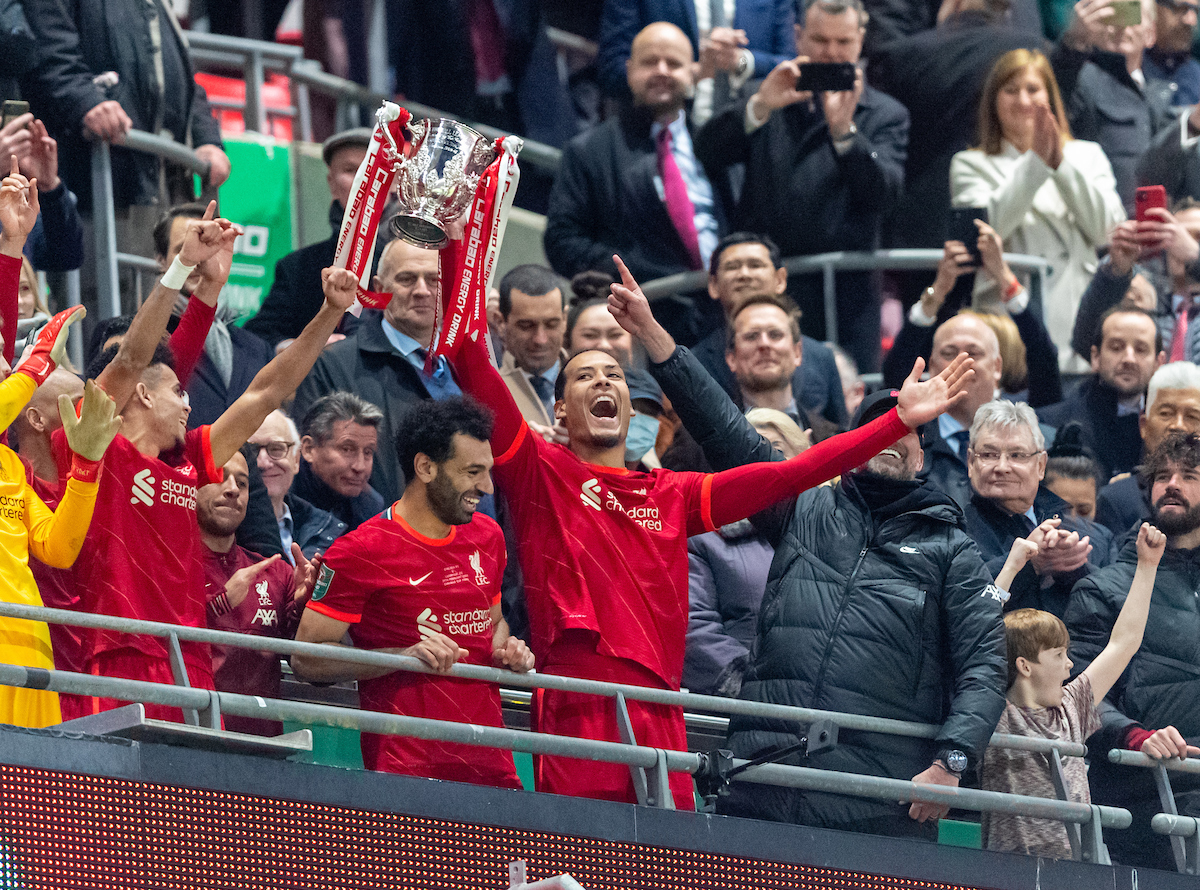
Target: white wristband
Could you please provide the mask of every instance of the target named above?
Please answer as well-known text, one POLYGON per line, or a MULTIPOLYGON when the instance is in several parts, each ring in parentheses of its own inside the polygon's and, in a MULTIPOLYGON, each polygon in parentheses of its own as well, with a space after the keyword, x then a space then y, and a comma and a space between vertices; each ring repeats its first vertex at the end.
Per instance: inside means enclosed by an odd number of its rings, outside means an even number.
POLYGON ((161 277, 160 282, 164 288, 172 290, 180 290, 196 266, 183 264, 177 255, 168 269, 161 277))

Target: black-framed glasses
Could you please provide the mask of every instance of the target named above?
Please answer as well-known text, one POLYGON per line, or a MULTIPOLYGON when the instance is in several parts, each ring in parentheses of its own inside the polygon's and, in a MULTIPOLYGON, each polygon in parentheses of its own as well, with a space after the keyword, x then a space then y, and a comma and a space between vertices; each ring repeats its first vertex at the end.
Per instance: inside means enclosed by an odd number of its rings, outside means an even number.
POLYGON ((265 449, 268 455, 271 459, 276 461, 284 459, 289 453, 293 447, 293 443, 281 440, 273 440, 265 444, 247 443, 246 446, 256 461, 260 452, 265 449))

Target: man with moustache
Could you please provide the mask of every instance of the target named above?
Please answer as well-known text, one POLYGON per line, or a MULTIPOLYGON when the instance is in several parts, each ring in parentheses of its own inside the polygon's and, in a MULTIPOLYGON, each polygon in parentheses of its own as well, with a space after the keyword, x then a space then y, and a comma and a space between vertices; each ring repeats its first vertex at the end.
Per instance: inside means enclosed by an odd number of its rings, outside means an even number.
MULTIPOLYGON (((1195 579, 1200 568, 1200 438, 1193 433, 1170 432, 1151 453, 1140 470, 1150 493, 1152 522, 1167 535, 1167 547, 1156 574, 1143 643, 1124 674, 1099 706, 1102 727, 1089 741, 1089 747, 1102 755, 1092 757, 1090 777, 1094 803, 1127 807, 1134 816, 1131 829, 1104 833, 1113 860, 1122 864, 1174 870, 1175 864, 1168 839, 1151 831, 1150 820, 1161 808, 1150 771, 1111 765, 1102 753, 1114 747, 1139 751, 1155 759, 1200 755, 1200 647, 1200 603, 1195 594, 1195 579)), ((1137 559, 1135 542, 1129 541, 1113 564, 1080 581, 1073 590, 1065 619, 1071 638, 1070 657, 1077 673, 1086 668, 1106 644, 1131 583, 1137 559)), ((1200 784, 1196 776, 1175 772, 1171 777, 1179 814, 1200 817, 1200 784)))

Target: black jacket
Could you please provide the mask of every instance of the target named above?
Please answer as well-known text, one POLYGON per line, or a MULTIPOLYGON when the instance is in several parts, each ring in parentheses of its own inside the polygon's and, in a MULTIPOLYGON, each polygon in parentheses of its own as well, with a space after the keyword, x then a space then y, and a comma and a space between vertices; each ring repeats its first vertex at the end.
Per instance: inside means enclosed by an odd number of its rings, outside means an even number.
POLYGON ((1094 374, 1083 380, 1063 402, 1037 409, 1038 420, 1057 429, 1076 419, 1082 426, 1082 442, 1096 457, 1102 480, 1106 480, 1117 474, 1131 472, 1141 460, 1143 448, 1137 412, 1118 417, 1118 396, 1116 391, 1094 374))
POLYGON ((933 421, 925 425, 922 430, 924 457, 924 467, 920 475, 922 479, 951 498, 960 508, 965 510, 971 499, 971 489, 965 459, 965 454, 961 457, 954 451, 950 443, 942 438, 937 421, 933 421))
POLYGON ((1136 530, 1140 523, 1149 520, 1151 513, 1149 492, 1136 473, 1105 485, 1098 494, 1096 508, 1096 521, 1110 530, 1114 537, 1114 543, 1120 548, 1131 536, 1136 537, 1136 530))
POLYGON ((256 335, 230 324, 228 328, 232 346, 232 365, 230 383, 226 386, 218 370, 206 353, 202 353, 186 386, 191 408, 188 423, 190 429, 213 423, 246 391, 256 374, 274 358, 274 349, 256 335))
POLYGON ((285 503, 290 510, 293 522, 293 542, 299 545, 305 557, 311 560, 315 555, 325 552, 336 539, 348 531, 348 525, 329 512, 318 508, 294 493, 289 492, 285 497, 285 503))
MULTIPOLYGON (((1108 530, 1092 522, 1068 517, 1069 505, 1043 485, 1039 487, 1033 506, 1037 525, 1049 518, 1061 518, 1061 529, 1077 532, 1080 537, 1089 536, 1093 547, 1088 563, 1076 571, 1054 579, 1054 584, 1044 588, 1032 565, 1027 564, 1011 585, 1005 611, 1023 608, 1036 608, 1051 612, 1061 618, 1065 613, 1073 585, 1092 569, 1108 564, 1112 537, 1108 530)), ((1016 537, 1027 535, 1025 517, 1013 515, 996 503, 973 492, 970 503, 964 510, 965 529, 980 551, 992 576, 999 575, 1016 537)))
POLYGON ((338 390, 351 391, 380 408, 385 416, 378 429, 378 447, 375 455, 371 484, 387 505, 399 498, 404 488, 404 477, 396 452, 397 435, 408 411, 414 404, 431 397, 415 367, 394 351, 381 326, 382 313, 367 309, 362 314, 358 327, 351 336, 325 349, 297 391, 292 414, 301 420, 313 402, 320 397, 338 390))
POLYGON ((368 484, 359 495, 352 498, 344 496, 335 491, 314 473, 307 461, 302 459, 291 489, 291 494, 308 502, 313 506, 328 513, 352 530, 367 520, 381 513, 386 507, 385 501, 375 489, 368 484))

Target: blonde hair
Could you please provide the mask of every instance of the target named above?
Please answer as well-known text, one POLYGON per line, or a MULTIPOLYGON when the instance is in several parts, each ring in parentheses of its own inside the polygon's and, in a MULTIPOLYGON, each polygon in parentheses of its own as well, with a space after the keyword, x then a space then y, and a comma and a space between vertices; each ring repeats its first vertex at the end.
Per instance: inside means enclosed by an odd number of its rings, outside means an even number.
POLYGON ((1017 676, 1016 659, 1020 656, 1037 663, 1042 652, 1054 648, 1069 646, 1070 637, 1064 622, 1052 613, 1026 607, 1006 614, 1003 619, 1005 624, 1008 666, 1008 687, 1012 686, 1017 676))
POLYGON ((1046 56, 1042 52, 1022 48, 1007 52, 996 61, 983 87, 978 112, 978 148, 989 155, 1000 154, 1002 146, 1003 134, 997 110, 997 99, 1000 92, 1010 80, 1029 69, 1040 76, 1047 90, 1050 108, 1058 123, 1064 144, 1072 138, 1065 113, 1059 88, 1051 66, 1046 56))
POLYGON ((774 409, 760 407, 753 409, 746 413, 746 419, 753 427, 768 427, 773 428, 796 455, 806 450, 810 444, 804 432, 795 421, 785 413, 774 409))
POLYGON ((1002 368, 1001 372, 1000 387, 1006 393, 1017 393, 1026 389, 1028 380, 1027 355, 1026 348, 1015 323, 1008 314, 963 309, 959 314, 969 314, 977 317, 993 331, 998 342, 1002 368))
POLYGON ((22 256, 22 263, 20 277, 31 289, 34 295, 34 314, 40 312, 46 315, 50 314, 39 285, 37 274, 28 258, 22 256))

